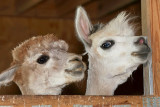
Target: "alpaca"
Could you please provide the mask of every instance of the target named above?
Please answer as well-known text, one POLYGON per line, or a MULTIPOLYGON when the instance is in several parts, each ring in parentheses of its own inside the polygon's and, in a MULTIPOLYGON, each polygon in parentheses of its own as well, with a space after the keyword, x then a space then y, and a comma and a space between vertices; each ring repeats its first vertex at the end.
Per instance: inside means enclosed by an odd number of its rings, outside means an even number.
POLYGON ((115 18, 105 25, 103 24, 92 25, 88 17, 86 12, 82 7, 78 7, 76 12, 75 25, 77 36, 84 45, 85 49, 88 54, 89 59, 89 64, 88 75, 87 84, 86 95, 113 95, 115 90, 119 84, 123 84, 136 68, 141 64, 145 64, 147 60, 150 52, 150 49, 147 44, 147 38, 144 36, 134 36, 135 34, 134 26, 129 23, 130 19, 131 20, 126 13, 127 12, 122 12, 115 18))
POLYGON ((4 71, 0 74, 0 85, 5 85, 12 81, 16 83, 20 89, 22 93, 22 95, 57 95, 61 93, 62 88, 68 84, 78 81, 82 80, 84 77, 84 72, 86 69, 86 65, 82 61, 82 57, 78 55, 71 53, 67 52, 68 48, 68 44, 64 41, 57 38, 53 35, 51 34, 47 34, 49 35, 33 37, 25 41, 21 44, 12 50, 13 62, 11 63, 11 67, 4 71))

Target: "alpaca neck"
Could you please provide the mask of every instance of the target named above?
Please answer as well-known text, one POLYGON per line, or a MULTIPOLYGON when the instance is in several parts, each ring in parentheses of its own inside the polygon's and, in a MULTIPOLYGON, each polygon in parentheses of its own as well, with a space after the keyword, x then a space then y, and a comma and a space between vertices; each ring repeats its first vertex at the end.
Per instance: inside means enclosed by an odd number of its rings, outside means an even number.
POLYGON ((115 90, 116 89, 118 85, 115 83, 113 79, 105 77, 105 75, 101 75, 97 73, 100 71, 97 69, 95 68, 97 67, 94 67, 88 70, 87 88, 86 91, 86 95, 113 95, 115 90))
MULTIPOLYGON (((89 56, 89 66, 88 75, 87 84, 86 95, 113 95, 115 90, 119 84, 121 84, 126 81, 129 76, 130 76, 131 72, 129 72, 121 76, 119 76, 115 77, 110 75, 109 72, 115 72, 118 70, 115 68, 113 66, 111 70, 110 68, 112 67, 110 66, 105 65, 105 66, 99 62, 99 61, 95 59, 97 58, 91 58, 93 57, 89 56)), ((123 71, 126 69, 121 69, 123 73, 123 71)))
POLYGON ((114 90, 118 87, 117 86, 113 81, 113 80, 105 78, 106 77, 100 77, 98 74, 97 76, 95 72, 98 72, 94 70, 89 70, 88 73, 87 87, 86 91, 86 95, 112 95, 114 94, 114 90))

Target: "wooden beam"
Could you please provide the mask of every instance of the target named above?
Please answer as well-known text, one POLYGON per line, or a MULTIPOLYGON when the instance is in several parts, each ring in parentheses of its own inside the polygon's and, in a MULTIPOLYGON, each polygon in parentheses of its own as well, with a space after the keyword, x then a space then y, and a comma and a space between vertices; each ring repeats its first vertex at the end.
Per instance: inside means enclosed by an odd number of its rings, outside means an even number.
MULTIPOLYGON (((4 15, 13 16, 17 15, 26 16, 48 18, 71 18, 73 19, 75 15, 75 10, 77 7, 77 6, 81 5, 85 7, 91 18, 100 18, 107 14, 125 6, 134 2, 138 0, 120 0, 122 1, 116 0, 107 0, 109 1, 103 0, 74 0, 76 1, 70 0, 15 0, 15 2, 11 3, 7 0, 6 5, 8 2, 16 9, 7 9, 7 11, 1 11, 1 7, 0 10, 0 15, 4 15), (6 13, 9 11, 11 13, 6 13), (30 9, 33 8, 34 6, 34 9, 30 9), (44 2, 41 1, 46 1, 44 2), (2 13, 4 14, 1 14, 2 13)), ((6 9, 6 7, 3 7, 2 10, 6 9)), ((2 3, 0 4, 5 4, 3 3, 2 3)))
MULTIPOLYGON (((137 1, 138 0, 106 0, 108 1, 104 0, 95 0, 87 4, 83 5, 83 6, 86 10, 90 17, 90 18, 94 19, 98 19, 103 17, 110 13, 122 8, 137 1)), ((74 12, 70 13, 72 14, 67 15, 67 17, 72 17, 74 16, 74 12)))
POLYGON ((66 1, 63 0, 63 3, 62 3, 56 7, 57 15, 56 13, 57 17, 63 16, 67 14, 76 8, 77 8, 77 6, 85 4, 91 1, 92 0, 75 0, 77 1, 69 0, 64 0, 66 1))
MULTIPOLYGON (((141 19, 142 25, 142 35, 144 35, 148 37, 148 43, 151 48, 151 37, 150 24, 149 20, 150 20, 148 16, 149 14, 148 12, 149 10, 147 2, 147 0, 142 0, 141 3, 141 11, 142 21, 141 19)), ((144 65, 143 70, 144 72, 143 71, 144 85, 144 95, 153 95, 153 73, 151 67, 152 61, 152 57, 150 57, 150 61, 147 61, 149 62, 145 65, 144 65)))
MULTIPOLYGON (((131 4, 124 7, 125 8, 118 9, 118 11, 115 11, 110 13, 105 16, 101 17, 103 18, 98 19, 100 23, 101 22, 106 23, 116 17, 119 13, 123 11, 127 11, 127 12, 132 14, 130 15, 137 16, 138 16, 137 20, 134 20, 134 23, 140 24, 141 22, 141 17, 140 19, 141 15, 141 10, 140 12, 141 8, 141 1, 137 1, 139 2, 135 2, 131 4)), ((136 35, 141 35, 141 33, 142 35, 141 30, 138 30, 136 33, 136 35)))
POLYGON ((82 5, 91 1, 92 0, 73 0, 75 1, 71 0, 62 0, 58 1, 54 0, 48 0, 44 3, 39 5, 35 8, 36 13, 35 11, 37 17, 47 17, 58 18, 62 18, 62 17, 67 15, 68 13, 73 12, 73 11, 78 5, 82 5))
POLYGON ((0 1, 0 15, 14 15, 15 11, 15 6, 12 4, 14 4, 14 0, 3 0, 5 1, 0 1))
POLYGON ((103 0, 75 0, 77 1, 69 0, 61 2, 63 1, 62 0, 58 1, 52 0, 48 0, 42 4, 38 5, 35 9, 35 12, 33 12, 36 16, 36 17, 59 18, 72 18, 72 20, 75 16, 75 8, 76 10, 77 6, 82 5, 84 7, 91 18, 100 18, 111 12, 115 11, 120 8, 122 8, 127 5, 131 4, 137 1, 138 0, 120 0, 122 1, 116 0, 107 0, 109 1, 103 0))
POLYGON ((160 97, 156 96, 157 97, 153 96, 81 96, 77 95, 71 96, 40 96, 42 95, 36 96, 24 96, 18 95, 20 96, 14 95, 16 96, 0 96, 0 106, 14 107, 158 107, 160 106, 159 101, 160 97))
POLYGON ((16 10, 16 14, 20 14, 35 6, 41 2, 46 0, 16 0, 15 3, 16 10))
MULTIPOLYGON (((160 53, 159 55, 160 51, 160 10, 159 12, 160 8, 160 1, 158 0, 142 0, 142 19, 143 33, 144 35, 148 35, 149 41, 151 42, 152 52, 152 65, 153 79, 153 94, 156 95, 160 95, 160 84, 159 86, 160 78, 160 53)), ((149 83, 147 83, 148 85, 148 89, 150 84, 149 85, 149 83)), ((152 78, 152 77, 148 77, 151 78, 152 78)), ((147 79, 146 83, 147 81, 148 81, 147 79)))
POLYGON ((0 96, 0 105, 5 106, 22 107, 118 107, 118 105, 122 107, 124 105, 129 105, 124 107, 132 107, 130 106, 137 107, 142 107, 143 103, 142 98, 142 96, 117 96, 113 97, 99 96, 80 96, 77 95, 73 96, 0 96))
POLYGON ((96 0, 98 1, 94 1, 90 4, 89 4, 86 6, 85 7, 88 13, 90 13, 90 17, 99 18, 100 18, 106 15, 107 14, 108 14, 121 8, 125 7, 125 6, 130 4, 136 1, 137 0, 108 0, 106 3, 106 0, 96 0))

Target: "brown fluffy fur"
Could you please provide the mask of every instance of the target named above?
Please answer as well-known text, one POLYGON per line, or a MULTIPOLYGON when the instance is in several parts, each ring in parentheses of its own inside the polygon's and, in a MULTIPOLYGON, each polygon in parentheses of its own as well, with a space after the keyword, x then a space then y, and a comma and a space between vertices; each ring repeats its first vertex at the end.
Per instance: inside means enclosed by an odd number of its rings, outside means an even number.
POLYGON ((25 54, 28 53, 29 50, 32 50, 36 47, 42 47, 46 48, 44 46, 46 43, 49 44, 52 42, 53 42, 58 40, 58 38, 52 34, 49 34, 45 36, 41 36, 33 37, 25 41, 15 48, 14 47, 14 51, 13 49, 12 52, 14 63, 22 63, 24 60, 26 55, 27 56, 29 54, 25 54), (37 43, 41 43, 40 46, 38 46, 39 44, 37 43))

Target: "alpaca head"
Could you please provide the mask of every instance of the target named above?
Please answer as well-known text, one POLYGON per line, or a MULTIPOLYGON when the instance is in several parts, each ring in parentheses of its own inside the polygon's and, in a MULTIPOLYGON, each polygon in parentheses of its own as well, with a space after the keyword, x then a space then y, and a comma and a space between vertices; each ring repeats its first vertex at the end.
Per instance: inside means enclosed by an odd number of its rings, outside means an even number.
POLYGON ((131 20, 125 12, 121 12, 118 16, 105 25, 104 24, 92 25, 85 11, 82 7, 79 7, 76 14, 75 25, 78 36, 83 43, 88 54, 90 63, 96 63, 97 65, 91 65, 91 67, 95 66, 99 69, 99 73, 101 73, 101 71, 107 71, 102 73, 104 76, 113 77, 117 77, 128 72, 133 71, 136 69, 139 64, 142 64, 146 62, 150 49, 147 44, 147 40, 145 36, 133 36, 135 35, 134 26, 133 26, 128 22, 131 20))
POLYGON ((84 76, 84 72, 86 68, 84 62, 83 64, 81 56, 71 53, 67 52, 68 48, 68 44, 64 41, 62 40, 58 40, 55 36, 51 35, 48 35, 44 36, 32 37, 31 39, 27 40, 18 46, 12 51, 13 59, 12 66, 1 74, 0 75, 0 83, 1 85, 6 84, 11 81, 14 81, 20 88, 22 92, 22 94, 58 94, 61 92, 61 88, 70 83, 82 80, 84 76))

